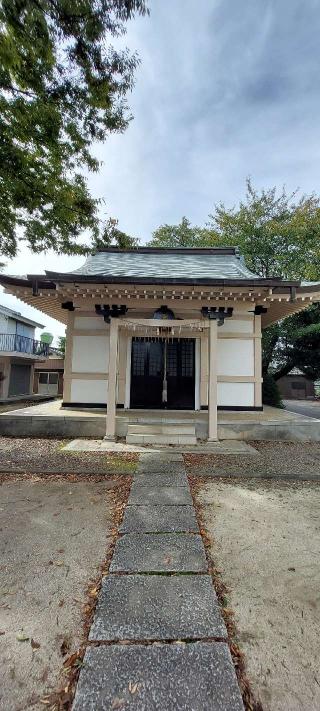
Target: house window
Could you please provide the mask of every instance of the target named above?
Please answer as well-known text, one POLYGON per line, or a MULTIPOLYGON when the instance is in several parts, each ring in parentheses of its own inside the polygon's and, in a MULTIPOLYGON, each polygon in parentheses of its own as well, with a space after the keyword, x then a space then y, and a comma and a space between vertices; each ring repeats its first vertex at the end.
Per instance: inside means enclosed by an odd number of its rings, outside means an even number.
POLYGON ((58 394, 58 384, 59 376, 58 372, 52 371, 43 371, 39 373, 38 390, 38 394, 45 394, 54 395, 58 394))

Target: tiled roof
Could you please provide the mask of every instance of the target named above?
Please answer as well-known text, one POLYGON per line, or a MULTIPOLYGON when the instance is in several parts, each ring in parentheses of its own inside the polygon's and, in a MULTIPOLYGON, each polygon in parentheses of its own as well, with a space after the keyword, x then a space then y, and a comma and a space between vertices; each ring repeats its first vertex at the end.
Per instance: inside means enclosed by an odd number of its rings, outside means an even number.
POLYGON ((203 250, 202 254, 200 250, 171 250, 142 252, 138 250, 129 252, 113 251, 101 251, 89 257, 83 266, 75 270, 70 274, 86 277, 126 277, 131 278, 184 279, 251 279, 259 278, 246 267, 241 257, 235 253, 220 253, 213 250, 203 250))

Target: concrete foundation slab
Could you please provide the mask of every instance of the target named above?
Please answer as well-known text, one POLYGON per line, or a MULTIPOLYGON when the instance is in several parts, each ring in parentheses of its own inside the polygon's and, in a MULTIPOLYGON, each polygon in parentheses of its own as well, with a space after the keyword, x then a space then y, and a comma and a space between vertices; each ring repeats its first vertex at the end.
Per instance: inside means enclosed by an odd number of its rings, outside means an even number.
MULTIPOLYGON (((10 436, 27 436, 31 437, 46 436, 69 438, 95 438, 97 451, 115 451, 162 452, 173 451, 177 453, 184 452, 216 452, 220 454, 229 454, 230 443, 233 442, 233 454, 250 453, 247 449, 243 450, 244 440, 272 440, 283 439, 287 441, 320 441, 320 420, 284 410, 265 406, 263 411, 244 412, 218 411, 218 434, 219 442, 207 443, 208 429, 208 413, 204 411, 172 411, 132 410, 118 409, 116 415, 116 433, 118 438, 125 438, 130 424, 161 424, 168 427, 178 421, 195 426, 197 444, 169 447, 165 445, 157 447, 128 445, 121 441, 113 442, 102 441, 106 430, 106 410, 90 408, 61 408, 61 399, 51 402, 0 414, 0 434, 10 436)), ((76 451, 81 451, 79 443, 76 451)), ((84 444, 84 452, 88 445, 84 444)), ((255 453, 253 447, 251 453, 255 453)))
POLYGON ((86 652, 72 711, 109 711, 113 708, 123 708, 138 711, 222 711, 243 711, 244 707, 242 701, 228 646, 223 643, 198 643, 183 645, 178 644, 150 646, 122 646, 118 645, 91 648, 86 652))
POLYGON ((110 572, 125 572, 129 573, 136 572, 207 572, 207 562, 201 536, 194 534, 172 533, 170 534, 127 534, 117 540, 113 557, 110 568, 110 572))
POLYGON ((143 533, 178 532, 198 532, 198 526, 194 510, 192 506, 169 506, 165 505, 151 506, 139 506, 133 505, 126 508, 123 521, 119 529, 121 533, 128 533, 132 532, 143 533))
POLYGON ((165 576, 161 575, 130 575, 124 576, 110 575, 104 579, 89 637, 90 641, 99 640, 152 640, 195 639, 209 637, 218 637, 225 638, 227 634, 210 575, 200 575, 165 576))

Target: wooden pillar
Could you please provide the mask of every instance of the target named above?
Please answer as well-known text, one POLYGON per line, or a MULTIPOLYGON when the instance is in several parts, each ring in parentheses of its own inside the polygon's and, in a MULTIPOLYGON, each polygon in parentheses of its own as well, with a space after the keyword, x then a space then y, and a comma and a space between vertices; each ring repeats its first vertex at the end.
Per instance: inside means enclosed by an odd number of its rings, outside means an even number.
POLYGON ((209 319, 209 368, 208 393, 208 441, 215 441, 218 439, 217 432, 217 321, 213 319, 209 319))
POLYGON ((118 320, 115 318, 111 318, 110 329, 109 361, 108 391, 107 402, 106 433, 104 439, 114 441, 115 437, 116 419, 116 395, 117 373, 118 339, 118 320))
POLYGON ((254 316, 254 336, 255 334, 254 343, 254 407, 262 407, 262 353, 261 330, 261 316, 254 316))

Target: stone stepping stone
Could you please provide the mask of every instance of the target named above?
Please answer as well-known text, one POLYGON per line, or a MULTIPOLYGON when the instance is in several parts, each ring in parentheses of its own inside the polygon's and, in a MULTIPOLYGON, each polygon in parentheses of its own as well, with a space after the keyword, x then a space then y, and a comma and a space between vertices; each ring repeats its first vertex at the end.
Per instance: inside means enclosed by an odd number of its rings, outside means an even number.
POLYGON ((183 454, 176 452, 163 452, 157 451, 159 452, 149 452, 141 453, 139 459, 139 463, 152 462, 156 462, 160 461, 165 462, 172 462, 174 461, 183 462, 183 454))
POLYGON ((207 562, 201 536, 194 534, 172 533, 170 534, 127 534, 117 540, 113 557, 110 568, 110 572, 125 572, 129 573, 136 572, 207 572, 207 562))
POLYGON ((134 480, 131 489, 131 491, 141 486, 188 486, 188 480, 186 474, 182 472, 176 473, 158 472, 146 473, 141 473, 137 476, 134 476, 134 480))
POLYGON ((192 506, 192 499, 189 488, 187 485, 184 487, 161 487, 153 486, 149 487, 145 486, 139 488, 135 487, 130 493, 128 501, 128 506, 135 505, 145 505, 149 504, 154 506, 159 505, 187 505, 192 506))
POLYGON ((185 473, 185 467, 183 463, 177 462, 160 462, 144 463, 139 463, 134 476, 139 476, 139 474, 150 473, 158 473, 160 474, 165 473, 169 473, 173 474, 178 473, 185 473))
POLYGON ((132 505, 126 507, 123 521, 119 529, 120 533, 132 533, 130 532, 145 533, 178 532, 186 532, 190 531, 199 533, 199 531, 194 509, 192 506, 180 505, 175 506, 161 505, 156 506, 150 505, 132 505))
POLYGON ((243 711, 244 708, 228 646, 224 643, 197 643, 182 645, 177 644, 150 646, 135 645, 129 646, 114 645, 89 648, 86 652, 72 709, 76 711, 107 711, 118 708, 139 711, 243 711))
POLYGON ((227 634, 211 579, 210 575, 116 575, 112 574, 104 579, 89 637, 90 641, 147 640, 197 639, 207 637, 219 637, 226 638, 227 634))

